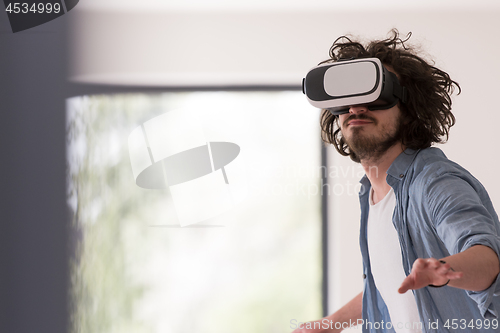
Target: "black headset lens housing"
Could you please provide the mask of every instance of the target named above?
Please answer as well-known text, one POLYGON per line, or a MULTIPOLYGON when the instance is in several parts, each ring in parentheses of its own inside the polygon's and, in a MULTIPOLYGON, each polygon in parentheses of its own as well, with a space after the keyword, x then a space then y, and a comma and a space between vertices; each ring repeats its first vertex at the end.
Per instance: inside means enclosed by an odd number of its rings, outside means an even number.
POLYGON ((362 58, 364 59, 344 60, 333 63, 324 64, 311 69, 303 80, 303 91, 311 105, 320 108, 329 110, 332 114, 337 115, 348 113, 351 106, 358 105, 365 105, 371 110, 377 110, 388 109, 396 105, 400 101, 405 104, 407 97, 406 88, 401 86, 396 75, 385 68, 378 58, 362 58))

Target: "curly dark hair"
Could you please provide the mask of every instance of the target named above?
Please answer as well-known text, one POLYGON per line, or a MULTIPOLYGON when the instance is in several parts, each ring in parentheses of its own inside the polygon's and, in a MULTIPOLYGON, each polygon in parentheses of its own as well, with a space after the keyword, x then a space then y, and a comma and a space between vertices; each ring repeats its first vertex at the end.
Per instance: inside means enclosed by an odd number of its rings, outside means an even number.
MULTIPOLYGON (((414 149, 421 149, 430 147, 432 143, 442 143, 447 141, 449 136, 449 130, 455 123, 455 118, 451 111, 451 95, 457 87, 459 95, 461 89, 458 83, 452 80, 447 73, 435 67, 417 55, 414 49, 405 44, 412 34, 408 34, 405 40, 400 39, 398 30, 394 29, 389 33, 393 36, 386 39, 372 41, 366 47, 346 36, 341 36, 335 41, 330 49, 330 58, 321 63, 335 62, 341 59, 377 57, 384 64, 392 67, 399 77, 400 84, 406 88, 408 92, 407 103, 398 103, 402 113, 402 144, 406 147, 414 149)), ((338 116, 333 115, 327 110, 323 110, 320 119, 322 131, 321 135, 324 142, 333 144, 339 153, 345 156, 350 156, 353 161, 360 162, 359 158, 349 148, 342 135, 338 121, 338 116)))

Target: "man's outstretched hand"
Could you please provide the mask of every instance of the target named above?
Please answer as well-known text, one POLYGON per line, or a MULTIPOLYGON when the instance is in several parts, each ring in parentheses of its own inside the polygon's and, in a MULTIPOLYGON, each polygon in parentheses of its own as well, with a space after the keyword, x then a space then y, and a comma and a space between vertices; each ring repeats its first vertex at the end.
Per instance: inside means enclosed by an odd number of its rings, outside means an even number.
POLYGON ((441 286, 445 284, 450 280, 460 279, 464 273, 453 271, 448 263, 441 263, 439 260, 432 258, 425 259, 419 258, 414 263, 410 274, 405 279, 398 290, 398 292, 402 294, 411 289, 419 289, 428 286, 428 285, 441 286))

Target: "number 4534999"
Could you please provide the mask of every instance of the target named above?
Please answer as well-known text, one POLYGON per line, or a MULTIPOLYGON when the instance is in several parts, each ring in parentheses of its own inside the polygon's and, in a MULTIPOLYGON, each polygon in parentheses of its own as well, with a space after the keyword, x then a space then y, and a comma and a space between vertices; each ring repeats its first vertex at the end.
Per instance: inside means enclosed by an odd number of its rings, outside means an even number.
POLYGON ((6 9, 7 12, 16 14, 21 13, 59 13, 61 10, 61 5, 58 3, 50 4, 52 3, 35 3, 31 4, 25 3, 9 3, 6 9))
POLYGON ((466 319, 448 319, 444 324, 444 328, 456 330, 458 329, 471 331, 477 329, 483 329, 481 328, 488 329, 493 328, 494 330, 498 330, 499 324, 498 319, 476 319, 478 320, 471 319, 468 323, 466 319))

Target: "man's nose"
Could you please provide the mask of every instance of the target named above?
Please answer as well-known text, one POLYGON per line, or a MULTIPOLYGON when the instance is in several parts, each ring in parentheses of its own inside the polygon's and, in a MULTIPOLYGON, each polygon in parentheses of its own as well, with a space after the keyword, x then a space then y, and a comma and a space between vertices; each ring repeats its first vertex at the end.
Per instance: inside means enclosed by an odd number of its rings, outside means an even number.
POLYGON ((350 106, 349 111, 349 113, 354 114, 363 113, 368 111, 368 109, 366 105, 353 105, 355 106, 350 106))

